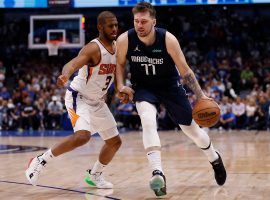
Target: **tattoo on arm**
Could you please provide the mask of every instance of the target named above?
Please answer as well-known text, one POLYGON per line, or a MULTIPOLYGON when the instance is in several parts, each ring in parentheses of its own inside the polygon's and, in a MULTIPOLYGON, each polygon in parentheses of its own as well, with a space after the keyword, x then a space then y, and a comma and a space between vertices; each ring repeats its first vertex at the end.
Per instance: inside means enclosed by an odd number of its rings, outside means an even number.
POLYGON ((197 100, 201 98, 203 96, 203 92, 197 80, 196 79, 195 75, 191 72, 192 73, 188 73, 182 78, 184 79, 184 83, 193 91, 197 98, 197 100))

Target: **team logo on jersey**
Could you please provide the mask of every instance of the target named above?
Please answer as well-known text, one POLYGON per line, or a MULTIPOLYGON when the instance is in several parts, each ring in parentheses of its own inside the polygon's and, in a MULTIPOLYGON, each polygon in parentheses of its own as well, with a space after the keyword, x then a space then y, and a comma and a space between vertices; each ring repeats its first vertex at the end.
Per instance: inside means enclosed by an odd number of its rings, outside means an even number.
POLYGON ((140 50, 138 46, 138 44, 134 50, 135 51, 139 51, 140 53, 140 50))
POLYGON ((152 52, 155 53, 161 53, 163 51, 160 49, 153 49, 152 52))
POLYGON ((109 74, 113 74, 115 72, 116 66, 115 64, 100 64, 100 68, 98 74, 100 75, 109 74))

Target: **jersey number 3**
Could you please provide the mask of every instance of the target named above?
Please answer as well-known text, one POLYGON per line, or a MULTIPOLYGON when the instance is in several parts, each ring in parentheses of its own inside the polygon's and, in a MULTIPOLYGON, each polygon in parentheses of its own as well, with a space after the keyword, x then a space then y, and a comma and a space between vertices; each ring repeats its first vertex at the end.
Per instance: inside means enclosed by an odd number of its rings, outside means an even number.
POLYGON ((156 71, 155 66, 154 64, 141 64, 142 67, 146 67, 145 68, 146 75, 150 75, 149 72, 150 70, 148 69, 152 68, 152 74, 155 75, 156 75, 156 71))
POLYGON ((107 76, 105 84, 105 86, 102 90, 102 91, 106 90, 109 86, 112 79, 112 76, 107 76))

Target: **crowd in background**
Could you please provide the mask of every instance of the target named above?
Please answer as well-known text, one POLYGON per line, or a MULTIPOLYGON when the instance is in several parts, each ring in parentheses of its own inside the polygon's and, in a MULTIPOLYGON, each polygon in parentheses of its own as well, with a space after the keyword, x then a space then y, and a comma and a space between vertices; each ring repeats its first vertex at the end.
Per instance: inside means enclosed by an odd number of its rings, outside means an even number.
MULTIPOLYGON (((200 84, 205 93, 217 101, 221 108, 221 120, 214 128, 225 129, 248 129, 265 130, 270 128, 270 37, 269 16, 249 11, 249 14, 222 9, 197 8, 192 12, 179 12, 177 7, 166 7, 158 10, 158 26, 164 27, 177 36, 189 65, 193 69, 200 84)), ((64 104, 65 89, 56 87, 56 80, 64 64, 77 54, 79 50, 60 50, 58 57, 48 57, 46 50, 27 50, 27 35, 29 31, 28 20, 19 20, 0 21, 0 130, 33 130, 56 129, 71 129, 67 113, 64 104)), ((140 129, 140 121, 133 103, 121 104, 113 95, 113 86, 109 91, 107 100, 120 128, 131 129, 140 129)), ((171 120, 164 106, 160 106, 157 118, 160 129, 164 130, 173 129, 177 127, 171 120)), ((93 22, 96 16, 92 16, 91 20, 86 20, 86 40, 89 41, 97 35, 96 26, 93 22)), ((131 15, 122 14, 118 18, 121 32, 125 31, 133 25, 131 15)), ((193 106, 195 98, 191 91, 184 85, 193 106)), ((130 75, 127 71, 127 84, 130 84, 130 75)))

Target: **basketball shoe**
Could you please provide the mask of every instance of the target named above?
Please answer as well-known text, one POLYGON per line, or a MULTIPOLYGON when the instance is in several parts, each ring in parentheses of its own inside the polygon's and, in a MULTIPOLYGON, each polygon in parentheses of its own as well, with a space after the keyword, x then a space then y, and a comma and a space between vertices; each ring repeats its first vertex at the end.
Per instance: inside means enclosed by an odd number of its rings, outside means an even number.
POLYGON ((226 179, 227 176, 225 167, 224 166, 223 162, 219 153, 217 152, 216 152, 218 155, 218 159, 212 162, 211 163, 212 166, 215 174, 215 178, 218 185, 223 185, 225 183, 226 179))
POLYGON ((108 182, 105 180, 103 175, 102 172, 98 172, 94 174, 91 174, 91 170, 87 170, 86 179, 85 177, 85 182, 91 187, 95 187, 101 189, 111 189, 113 188, 113 184, 109 182, 108 182))
POLYGON ((40 155, 36 157, 31 159, 28 165, 28 169, 25 172, 26 177, 31 184, 35 186, 36 185, 40 174, 46 165, 48 163, 40 157, 43 155, 40 155))
POLYGON ((167 194, 166 189, 166 179, 163 173, 159 170, 154 170, 152 173, 152 177, 150 181, 150 188, 155 192, 156 196, 162 196, 167 194))

